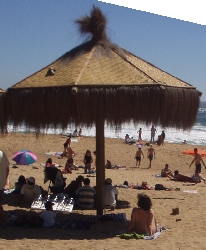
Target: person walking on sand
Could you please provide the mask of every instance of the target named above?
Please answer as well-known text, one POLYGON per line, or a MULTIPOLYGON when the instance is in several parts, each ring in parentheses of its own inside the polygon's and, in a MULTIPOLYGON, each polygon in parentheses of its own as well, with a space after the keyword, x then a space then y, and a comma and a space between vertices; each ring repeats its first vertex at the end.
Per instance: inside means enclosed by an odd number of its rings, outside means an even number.
POLYGON ((140 167, 141 159, 141 155, 142 155, 144 159, 144 155, 140 146, 136 152, 135 156, 136 162, 136 167, 138 164, 138 167, 140 167))
POLYGON ((151 130, 151 141, 149 142, 154 143, 155 142, 154 138, 156 133, 157 132, 155 127, 153 126, 155 125, 152 125, 151 130))
POLYGON ((197 184, 200 176, 201 170, 201 161, 205 167, 206 169, 206 166, 203 160, 201 155, 199 154, 198 153, 198 149, 196 148, 194 148, 194 158, 189 166, 190 168, 191 166, 195 161, 196 168, 195 169, 196 184, 197 184))
POLYGON ((147 154, 149 161, 149 165, 148 169, 151 168, 151 163, 153 159, 154 156, 155 158, 155 151, 152 145, 150 145, 150 148, 148 150, 148 154, 147 154))
POLYGON ((138 136, 138 140, 141 141, 142 139, 141 135, 142 137, 142 128, 140 128, 137 132, 138 136))

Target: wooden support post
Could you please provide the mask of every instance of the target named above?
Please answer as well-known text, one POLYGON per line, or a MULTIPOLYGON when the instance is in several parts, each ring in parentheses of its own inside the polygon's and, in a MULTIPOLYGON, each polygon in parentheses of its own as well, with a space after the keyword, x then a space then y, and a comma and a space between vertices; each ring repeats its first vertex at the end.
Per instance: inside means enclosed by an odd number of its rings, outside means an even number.
POLYGON ((105 177, 105 148, 104 129, 104 121, 100 116, 99 118, 96 122, 96 190, 97 196, 96 203, 97 215, 103 215, 103 188, 105 177))

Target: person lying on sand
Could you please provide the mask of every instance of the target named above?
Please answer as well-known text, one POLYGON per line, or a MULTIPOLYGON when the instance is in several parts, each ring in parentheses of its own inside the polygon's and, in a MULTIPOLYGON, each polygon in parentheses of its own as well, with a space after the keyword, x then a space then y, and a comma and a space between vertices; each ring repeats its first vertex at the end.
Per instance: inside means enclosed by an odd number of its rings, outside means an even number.
POLYGON ((112 164, 110 160, 107 160, 106 165, 105 163, 105 168, 108 169, 113 169, 126 168, 126 166, 116 165, 112 165, 112 164))
POLYGON ((166 177, 173 178, 174 176, 174 174, 172 170, 170 168, 169 170, 169 165, 167 164, 165 164, 165 168, 161 170, 161 177, 166 177))
POLYGON ((206 179, 204 178, 200 175, 199 174, 199 179, 197 182, 195 177, 195 179, 191 177, 180 174, 179 175, 179 171, 177 170, 175 171, 174 172, 174 176, 173 180, 183 182, 191 182, 196 183, 201 181, 201 180, 205 181, 203 182, 206 183, 206 179))

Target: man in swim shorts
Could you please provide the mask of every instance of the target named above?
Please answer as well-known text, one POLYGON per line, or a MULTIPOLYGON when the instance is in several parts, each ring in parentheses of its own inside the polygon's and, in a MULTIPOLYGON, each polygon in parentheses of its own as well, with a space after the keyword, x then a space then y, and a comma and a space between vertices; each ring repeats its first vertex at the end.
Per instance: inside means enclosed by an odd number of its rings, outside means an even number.
POLYGON ((136 152, 135 156, 136 162, 136 167, 138 163, 138 167, 140 167, 141 159, 141 155, 142 155, 144 159, 144 155, 141 149, 141 148, 140 146, 136 152))
POLYGON ((195 170, 196 183, 197 185, 200 176, 201 170, 201 161, 205 167, 206 169, 206 166, 203 160, 201 155, 199 154, 198 153, 198 149, 196 148, 194 148, 194 158, 190 165, 188 166, 191 167, 191 165, 195 162, 196 167, 195 170))
POLYGON ((150 145, 150 148, 148 150, 148 154, 147 154, 149 161, 149 165, 148 169, 151 168, 151 163, 153 159, 154 156, 155 158, 155 151, 152 145, 150 145))

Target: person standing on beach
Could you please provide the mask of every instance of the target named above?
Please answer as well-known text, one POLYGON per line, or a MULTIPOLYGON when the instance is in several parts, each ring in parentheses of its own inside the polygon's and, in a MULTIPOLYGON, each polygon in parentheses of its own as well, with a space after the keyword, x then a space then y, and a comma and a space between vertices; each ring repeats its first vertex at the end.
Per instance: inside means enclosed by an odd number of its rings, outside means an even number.
POLYGON ((135 156, 136 162, 136 167, 138 164, 138 167, 140 167, 141 159, 141 155, 142 155, 144 159, 144 155, 141 149, 141 148, 140 146, 136 152, 135 156))
POLYGON ((84 173, 87 174, 87 170, 90 174, 91 170, 91 164, 93 161, 92 154, 91 156, 91 151, 89 150, 87 150, 84 157, 85 170, 84 173))
POLYGON ((4 214, 3 205, 4 187, 5 187, 9 172, 9 161, 5 153, 1 151, 0 152, 0 227, 3 227, 4 214))
POLYGON ((161 137, 161 145, 163 146, 165 138, 165 134, 164 130, 162 130, 161 137))
POLYGON ((151 163, 153 159, 154 156, 155 158, 155 151, 152 145, 150 145, 150 148, 148 150, 148 154, 147 155, 149 159, 149 165, 148 169, 152 168, 151 167, 151 163))
POLYGON ((142 140, 142 136, 141 138, 142 132, 142 128, 141 128, 137 131, 138 135, 138 139, 139 141, 142 140))
POLYGON ((155 125, 152 125, 151 130, 151 141, 149 142, 154 143, 155 142, 154 138, 156 133, 157 132, 155 127, 153 126, 155 125))
POLYGON ((194 148, 194 158, 189 166, 190 168, 191 166, 195 161, 196 168, 195 169, 196 184, 197 184, 200 176, 201 170, 201 161, 205 167, 206 169, 206 166, 203 160, 201 155, 199 154, 198 153, 198 149, 196 148, 194 148))

